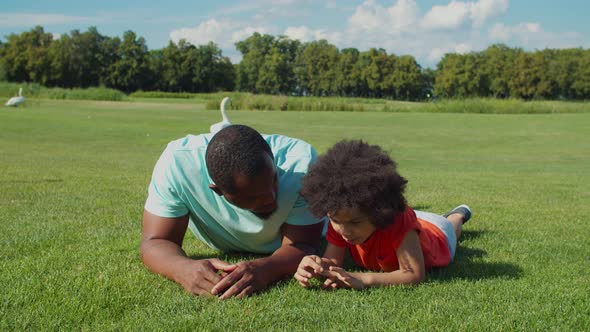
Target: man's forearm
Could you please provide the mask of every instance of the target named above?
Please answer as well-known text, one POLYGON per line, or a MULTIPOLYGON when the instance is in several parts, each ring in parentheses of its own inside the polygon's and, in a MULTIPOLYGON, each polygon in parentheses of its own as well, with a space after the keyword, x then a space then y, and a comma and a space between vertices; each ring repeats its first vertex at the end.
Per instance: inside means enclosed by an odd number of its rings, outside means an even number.
POLYGON ((174 281, 179 282, 177 270, 181 266, 183 261, 190 260, 180 246, 170 241, 161 239, 154 239, 142 242, 140 250, 143 263, 152 271, 174 281))
POLYGON ((318 249, 308 244, 293 244, 282 246, 278 249, 270 256, 255 260, 254 263, 259 264, 264 271, 267 285, 284 277, 295 273, 300 262, 304 256, 317 253, 318 249))

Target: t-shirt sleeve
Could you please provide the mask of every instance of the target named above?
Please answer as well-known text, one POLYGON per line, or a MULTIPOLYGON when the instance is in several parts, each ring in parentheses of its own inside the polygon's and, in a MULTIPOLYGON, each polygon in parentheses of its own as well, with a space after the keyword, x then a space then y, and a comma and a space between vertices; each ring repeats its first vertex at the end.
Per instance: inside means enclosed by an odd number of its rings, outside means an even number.
POLYGON ((408 232, 412 230, 416 230, 420 234, 421 227, 418 221, 415 213, 413 209, 408 206, 401 214, 396 217, 392 228, 391 229, 392 234, 391 238, 392 244, 394 248, 399 248, 403 240, 408 232))
POLYGON ((287 218, 286 223, 292 225, 301 226, 305 226, 315 224, 322 222, 322 220, 314 217, 308 209, 308 205, 302 196, 298 195, 296 200, 287 218))
POLYGON ((340 234, 336 232, 332 226, 332 225, 328 220, 328 229, 326 235, 326 240, 330 243, 336 246, 341 247, 346 247, 347 245, 346 241, 342 238, 340 234))
POLYGON ((394 224, 393 231, 395 235, 392 240, 394 248, 399 248, 403 240, 408 232, 412 230, 416 230, 419 234, 422 229, 418 221, 415 213, 413 209, 408 207, 395 219, 394 224))
POLYGON ((156 164, 148 190, 148 197, 145 204, 145 210, 160 217, 171 218, 179 217, 188 214, 188 209, 184 203, 180 198, 179 194, 175 188, 172 172, 170 165, 172 162, 171 155, 165 152, 160 158, 156 164))

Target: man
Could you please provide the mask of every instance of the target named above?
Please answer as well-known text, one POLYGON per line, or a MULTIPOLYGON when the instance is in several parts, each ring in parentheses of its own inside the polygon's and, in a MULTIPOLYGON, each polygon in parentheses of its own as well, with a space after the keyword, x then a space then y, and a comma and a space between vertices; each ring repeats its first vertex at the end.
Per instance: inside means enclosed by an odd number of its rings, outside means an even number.
POLYGON ((264 288, 273 282, 294 273, 302 257, 315 252, 319 244, 323 224, 311 215, 304 200, 299 195, 300 181, 317 155, 312 147, 303 141, 279 135, 263 136, 253 129, 242 125, 233 125, 223 129, 216 134, 191 135, 170 143, 155 166, 144 211, 141 250, 143 262, 152 271, 173 280, 195 295, 219 295, 222 300, 234 296, 241 298, 264 288), (187 257, 181 246, 187 227, 202 241, 211 247, 223 251, 230 251, 273 254, 267 257, 231 264, 215 258, 194 260, 187 257))

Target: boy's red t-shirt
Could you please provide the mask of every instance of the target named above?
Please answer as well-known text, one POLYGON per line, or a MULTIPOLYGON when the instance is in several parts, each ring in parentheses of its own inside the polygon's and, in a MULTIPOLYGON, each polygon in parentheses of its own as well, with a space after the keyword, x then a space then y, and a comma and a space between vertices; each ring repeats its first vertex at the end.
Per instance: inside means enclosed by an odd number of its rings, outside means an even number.
POLYGON ((428 270, 434 267, 440 267, 447 266, 451 260, 447 239, 443 232, 436 226, 424 220, 418 219, 413 209, 407 206, 404 212, 395 217, 394 222, 383 229, 377 229, 364 243, 357 245, 350 244, 343 239, 334 229, 329 222, 326 238, 329 243, 341 247, 347 247, 350 251, 356 263, 361 266, 370 270, 390 272, 399 269, 399 263, 397 257, 396 252, 406 235, 410 230, 417 230, 424 257, 425 267, 428 270))

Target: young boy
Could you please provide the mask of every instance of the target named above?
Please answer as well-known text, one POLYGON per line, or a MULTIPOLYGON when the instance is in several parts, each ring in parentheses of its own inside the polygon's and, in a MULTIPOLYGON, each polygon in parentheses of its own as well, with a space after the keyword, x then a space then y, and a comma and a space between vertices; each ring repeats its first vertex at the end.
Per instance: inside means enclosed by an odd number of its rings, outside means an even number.
POLYGON ((310 287, 310 278, 326 277, 323 287, 328 288, 351 288, 360 289, 373 286, 407 284, 417 284, 424 280, 426 271, 434 267, 445 267, 452 261, 463 224, 471 218, 471 209, 465 205, 460 205, 444 216, 414 210, 408 206, 403 194, 407 181, 396 172, 396 164, 380 147, 359 141, 341 141, 334 146, 311 167, 303 181, 301 193, 308 203, 310 211, 317 217, 328 216, 329 222, 326 237, 328 244, 323 256, 310 255, 303 258, 294 277, 304 287, 310 287), (376 272, 349 272, 342 268, 347 248, 359 266, 376 272))

